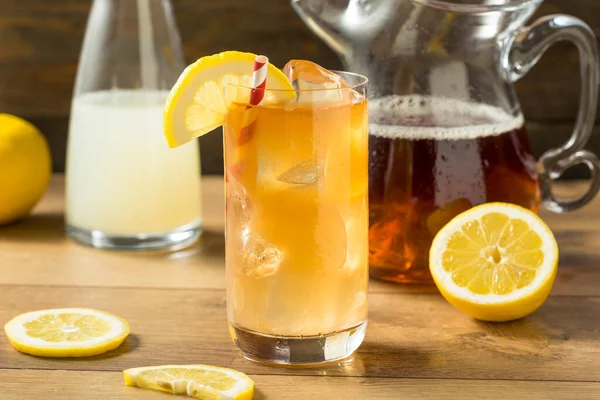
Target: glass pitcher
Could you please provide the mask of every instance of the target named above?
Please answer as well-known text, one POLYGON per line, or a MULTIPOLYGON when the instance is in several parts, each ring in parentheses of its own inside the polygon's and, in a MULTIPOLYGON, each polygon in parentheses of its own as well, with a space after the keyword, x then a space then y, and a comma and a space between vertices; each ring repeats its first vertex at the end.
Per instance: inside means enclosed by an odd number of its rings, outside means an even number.
POLYGON ((197 143, 190 143, 175 149, 169 148, 163 134, 162 123, 163 108, 171 87, 185 67, 181 45, 170 2, 166 0, 94 0, 89 18, 79 64, 72 103, 66 169, 66 215, 68 235, 80 242, 99 248, 138 250, 182 247, 196 240, 201 230, 201 199, 199 153, 197 143))
POLYGON ((583 149, 594 125, 599 77, 598 56, 595 37, 591 29, 579 19, 566 15, 549 15, 525 27, 525 22, 541 4, 543 0, 292 0, 292 5, 309 27, 340 55, 347 69, 368 76, 370 81, 369 112, 369 190, 370 212, 369 235, 371 277, 408 283, 429 282, 428 252, 432 240, 438 230, 457 214, 477 204, 496 201, 514 203, 536 211, 539 204, 554 212, 574 210, 588 203, 600 189, 600 162, 594 154, 583 149), (578 115, 572 136, 564 146, 548 151, 536 163, 524 127, 523 115, 512 84, 526 74, 550 45, 561 40, 572 41, 580 51, 581 93, 578 115), (569 168, 584 163, 591 172, 591 185, 585 193, 574 199, 558 199, 553 194, 551 184, 569 168))

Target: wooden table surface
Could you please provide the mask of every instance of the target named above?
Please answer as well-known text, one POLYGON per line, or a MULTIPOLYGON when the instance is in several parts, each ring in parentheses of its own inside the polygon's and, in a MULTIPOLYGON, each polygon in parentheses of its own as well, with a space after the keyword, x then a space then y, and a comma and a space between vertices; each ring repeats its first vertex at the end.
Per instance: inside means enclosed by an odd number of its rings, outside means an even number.
MULTIPOLYGON (((264 366, 244 360, 229 338, 226 321, 223 220, 223 186, 220 178, 204 178, 204 235, 196 246, 181 252, 147 254, 100 251, 77 245, 66 238, 63 227, 63 177, 55 176, 47 194, 30 218, 18 224, 0 228, 0 325, 19 313, 38 309, 75 306, 103 309, 129 320, 133 332, 120 348, 105 355, 82 359, 51 359, 28 356, 14 350, 4 335, 0 335, 0 398, 5 400, 54 399, 92 400, 121 399, 169 399, 169 395, 124 386, 121 370, 131 367, 166 364, 204 363, 234 368, 248 373, 256 382, 256 399, 421 399, 442 398, 465 399, 600 399, 600 198, 583 210, 564 215, 542 214, 557 236, 561 257, 559 271, 551 297, 536 313, 519 321, 497 324, 477 322, 455 310, 431 287, 401 286, 371 281, 369 299, 369 325, 365 341, 352 361, 332 367, 316 369, 287 369, 264 366)), ((568 191, 580 188, 581 183, 562 188, 568 191)))

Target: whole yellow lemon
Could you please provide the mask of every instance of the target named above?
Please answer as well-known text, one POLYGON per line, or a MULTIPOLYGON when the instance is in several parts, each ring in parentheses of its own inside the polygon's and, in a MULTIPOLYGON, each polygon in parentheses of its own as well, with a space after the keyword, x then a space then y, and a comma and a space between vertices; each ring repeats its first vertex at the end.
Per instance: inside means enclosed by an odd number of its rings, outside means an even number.
POLYGON ((49 147, 44 137, 39 130, 27 121, 12 115, 0 113, 0 224, 6 224, 25 217, 42 197, 48 185, 51 175, 51 160, 49 147))

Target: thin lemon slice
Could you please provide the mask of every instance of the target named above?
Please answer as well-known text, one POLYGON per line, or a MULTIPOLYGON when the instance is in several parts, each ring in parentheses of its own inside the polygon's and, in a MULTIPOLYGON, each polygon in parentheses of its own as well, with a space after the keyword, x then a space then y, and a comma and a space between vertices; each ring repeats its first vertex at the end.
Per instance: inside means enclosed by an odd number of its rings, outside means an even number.
POLYGON ((36 311, 25 313, 14 318, 5 325, 5 332, 13 346, 20 352, 38 356, 51 357, 81 357, 97 355, 118 348, 130 332, 129 325, 125 320, 114 315, 98 310, 82 308, 65 308, 36 311))
MULTIPOLYGON (((229 84, 250 88, 256 54, 233 51, 227 51, 215 55, 203 57, 187 67, 173 87, 164 108, 164 131, 169 147, 176 147, 205 134, 222 125, 228 106, 228 102, 225 98, 225 87, 229 84)), ((271 103, 289 100, 295 98, 292 85, 282 71, 269 63, 267 71, 266 90, 276 90, 266 92, 264 102, 271 103)), ((230 99, 242 102, 247 102, 250 91, 246 89, 240 89, 238 94, 233 94, 230 99)))
POLYGON ((437 286, 444 297, 458 309, 475 318, 488 321, 505 321, 520 318, 533 312, 545 301, 551 290, 557 270, 558 258, 558 248, 551 230, 537 215, 519 206, 503 203, 488 203, 470 209, 458 215, 440 230, 434 239, 430 252, 430 270, 437 286))
POLYGON ((254 382, 244 373, 230 369, 206 365, 167 365, 163 366, 140 367, 124 370, 125 385, 178 394, 186 394, 190 397, 198 399, 245 400, 252 399, 254 392, 254 382))

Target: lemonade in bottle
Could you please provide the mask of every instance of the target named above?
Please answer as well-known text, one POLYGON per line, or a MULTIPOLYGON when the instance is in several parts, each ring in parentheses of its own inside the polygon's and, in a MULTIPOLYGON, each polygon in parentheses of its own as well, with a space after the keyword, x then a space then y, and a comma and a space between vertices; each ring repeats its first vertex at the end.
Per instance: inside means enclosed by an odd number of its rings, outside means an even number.
POLYGON ((164 138, 162 127, 162 110, 168 91, 119 90, 115 91, 99 91, 78 96, 73 100, 70 131, 67 199, 68 223, 71 229, 101 232, 105 235, 113 237, 113 241, 143 234, 150 236, 171 232, 189 225, 196 227, 200 224, 200 209, 199 148, 194 142, 176 149, 169 149, 164 138))
POLYGON ((173 83, 184 68, 182 51, 169 1, 97 0, 93 2, 80 60, 72 104, 66 168, 66 226, 69 236, 80 242, 97 247, 135 250, 177 248, 189 244, 198 237, 201 227, 201 197, 199 148, 194 142, 173 150, 168 146, 163 133, 163 107, 173 83))

